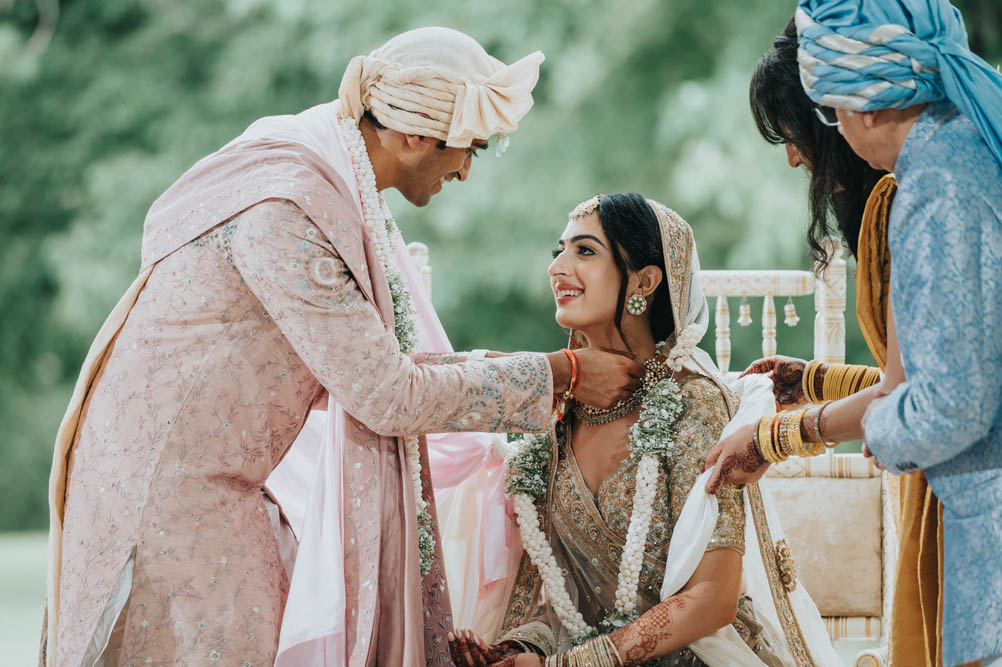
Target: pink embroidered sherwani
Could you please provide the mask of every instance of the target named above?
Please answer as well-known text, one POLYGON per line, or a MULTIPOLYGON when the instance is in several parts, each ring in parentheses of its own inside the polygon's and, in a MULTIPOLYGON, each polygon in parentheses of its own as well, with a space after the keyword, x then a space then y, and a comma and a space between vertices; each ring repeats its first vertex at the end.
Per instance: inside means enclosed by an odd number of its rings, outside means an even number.
MULTIPOLYGON (((326 655, 327 664, 425 664, 448 661, 445 634, 451 626, 440 548, 430 575, 420 580, 414 503, 403 446, 396 436, 452 430, 531 431, 546 427, 553 383, 542 354, 464 363, 401 355, 393 331, 392 304, 385 278, 363 228, 351 191, 320 154, 329 104, 242 136, 192 169, 152 209, 144 236, 144 269, 120 318, 106 326, 109 345, 95 343, 77 391, 79 423, 71 410, 66 420, 73 445, 54 461, 49 607, 59 610, 48 642, 57 664, 73 665, 104 650, 109 664, 265 665, 274 662, 288 581, 262 495, 262 485, 297 436, 313 403, 326 390, 336 399, 343 456, 345 655, 326 655), (198 178, 211 181, 200 204, 190 197, 198 178), (215 182, 205 174, 224 172, 215 182)), ((434 501, 426 478, 425 498, 434 501)))

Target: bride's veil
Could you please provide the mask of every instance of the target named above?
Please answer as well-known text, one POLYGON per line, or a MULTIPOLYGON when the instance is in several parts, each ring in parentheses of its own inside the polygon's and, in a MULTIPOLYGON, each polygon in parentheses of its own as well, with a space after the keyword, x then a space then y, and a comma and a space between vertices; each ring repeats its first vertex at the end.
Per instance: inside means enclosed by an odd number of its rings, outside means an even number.
MULTIPOLYGON (((769 661, 784 665, 841 665, 814 602, 797 578, 778 515, 768 494, 755 483, 745 487, 745 553, 743 559, 743 577, 758 620, 763 626, 763 634, 773 656, 769 661)), ((681 339, 688 333, 692 339, 701 340, 709 327, 709 307, 699 281, 700 263, 691 228, 676 212, 657 202, 648 200, 659 220, 676 327, 681 339)), ((744 425, 755 423, 762 415, 775 412, 775 401, 770 380, 760 374, 727 382, 705 350, 696 347, 690 351, 681 350, 685 367, 710 379, 724 390, 732 417, 721 433, 721 439, 744 425)), ((702 640, 689 647, 708 665, 759 664, 747 656, 739 662, 740 648, 734 655, 718 642, 702 640)), ((710 499, 702 487, 711 472, 707 471, 696 484, 685 505, 698 507, 710 499)), ((674 534, 683 544, 690 537, 680 518, 674 534)), ((670 546, 665 588, 669 588, 668 575, 680 565, 671 562, 673 551, 670 546)), ((663 598, 676 592, 662 589, 663 598)), ((685 585, 686 577, 677 586, 685 585)))
MULTIPOLYGON (((768 495, 754 483, 745 488, 745 549, 742 574, 768 649, 755 655, 730 625, 688 646, 710 667, 744 665, 836 666, 840 664, 815 604, 796 577, 778 516, 768 495)), ((699 281, 699 260, 691 228, 678 214, 658 202, 647 200, 657 216, 661 230, 676 336, 667 342, 669 363, 707 377, 722 389, 732 418, 722 431, 722 437, 776 409, 770 380, 758 374, 727 382, 707 353, 696 345, 709 328, 709 309, 699 281)), ((481 550, 470 547, 469 522, 451 522, 447 512, 441 512, 444 544, 454 552, 445 556, 448 562, 467 562, 466 574, 453 578, 453 571, 448 572, 456 627, 472 627, 489 641, 495 641, 504 612, 496 607, 502 599, 507 607, 507 596, 498 595, 499 582, 511 591, 520 559, 517 528, 504 527, 515 539, 509 539, 509 572, 475 594, 463 587, 479 585, 477 577, 470 577, 469 557, 484 556, 481 550)), ((709 470, 700 477, 686 501, 669 546, 662 600, 683 588, 701 558, 717 517, 717 498, 704 492, 709 470)), ((505 502, 494 494, 460 486, 454 497, 481 506, 505 502)), ((597 208, 598 197, 575 209, 574 216, 597 208)))

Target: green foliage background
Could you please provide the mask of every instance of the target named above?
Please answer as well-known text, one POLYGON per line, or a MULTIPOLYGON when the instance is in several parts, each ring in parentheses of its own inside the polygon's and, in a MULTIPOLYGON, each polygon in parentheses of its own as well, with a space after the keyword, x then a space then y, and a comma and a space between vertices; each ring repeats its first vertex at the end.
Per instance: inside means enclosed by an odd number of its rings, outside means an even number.
MULTIPOLYGON (((259 116, 290 113, 334 98, 346 61, 405 29, 438 23, 469 32, 505 62, 537 49, 547 54, 533 112, 524 120, 504 158, 480 157, 467 184, 452 184, 425 209, 413 209, 394 194, 390 201, 406 237, 431 246, 435 303, 457 348, 551 349, 561 344, 544 275, 549 252, 572 206, 597 192, 638 191, 676 208, 694 226, 704 268, 806 268, 804 175, 787 168, 782 150, 759 139, 747 109, 747 82, 754 63, 791 16, 795 3, 772 0, 466 0, 462 2, 379 0, 0 0, 0 462, 0 531, 40 527, 46 524, 46 489, 53 437, 90 339, 138 270, 142 220, 151 202, 192 163, 232 138, 259 116)), ((1002 17, 996 0, 962 1, 976 50, 997 60, 1002 52, 1002 17)), ((780 333, 780 350, 809 357, 812 303, 807 298, 797 304, 805 323, 780 333)), ((734 329, 735 369, 755 359, 761 333, 756 325, 734 329)), ((850 299, 847 357, 864 363, 869 357, 853 321, 850 299)))

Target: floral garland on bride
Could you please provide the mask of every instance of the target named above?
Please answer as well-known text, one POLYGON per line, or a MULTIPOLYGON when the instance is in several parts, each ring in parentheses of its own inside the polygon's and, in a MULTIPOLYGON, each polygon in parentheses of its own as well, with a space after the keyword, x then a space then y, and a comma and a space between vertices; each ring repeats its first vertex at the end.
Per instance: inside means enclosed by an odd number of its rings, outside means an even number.
MULTIPOLYGON (((394 243, 399 234, 395 220, 389 212, 382 193, 378 191, 374 174, 362 134, 352 119, 342 119, 339 123, 340 130, 349 152, 353 169, 359 189, 365 226, 386 276, 392 300, 395 324, 394 331, 402 354, 410 354, 415 350, 418 338, 413 301, 405 280, 393 261, 394 243)), ((405 438, 406 453, 417 510, 418 540, 421 577, 426 576, 431 569, 435 546, 434 527, 427 503, 423 497, 419 443, 418 437, 405 438)))
MULTIPOLYGON (((652 516, 660 460, 670 455, 675 445, 678 419, 684 407, 679 387, 670 376, 657 382, 645 392, 638 421, 631 427, 628 447, 631 457, 638 460, 633 508, 626 540, 622 553, 614 609, 599 624, 602 631, 609 632, 630 622, 638 616, 636 608, 640 572, 652 516)), ((547 598, 574 643, 580 644, 600 632, 587 624, 569 597, 563 576, 554 556, 553 551, 541 529, 536 503, 545 500, 550 472, 552 441, 548 435, 537 435, 522 439, 508 460, 506 491, 513 499, 523 546, 542 577, 547 598)))

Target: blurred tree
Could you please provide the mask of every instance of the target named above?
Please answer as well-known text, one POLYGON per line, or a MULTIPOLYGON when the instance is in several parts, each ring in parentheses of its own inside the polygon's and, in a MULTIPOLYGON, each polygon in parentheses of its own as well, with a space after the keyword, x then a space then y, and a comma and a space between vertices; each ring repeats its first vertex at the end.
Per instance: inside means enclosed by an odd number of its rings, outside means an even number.
MULTIPOLYGON (((405 236, 431 246, 436 304, 457 348, 542 349, 562 344, 545 278, 548 254, 572 206, 597 192, 636 190, 678 209, 695 228, 704 267, 805 267, 803 175, 787 169, 782 151, 761 142, 747 113, 747 81, 754 63, 792 14, 793 4, 761 0, 575 0, 443 3, 349 0, 0 0, 0 308, 0 508, 0 531, 46 524, 46 483, 54 433, 91 338, 138 269, 142 221, 151 202, 192 163, 232 138, 259 116, 294 112, 334 98, 347 59, 375 47, 399 31, 439 23, 471 33, 506 62, 539 48, 547 54, 533 112, 526 118, 503 159, 481 157, 466 185, 448 188, 423 210, 390 196, 405 236)), ((973 43, 996 62, 1002 52, 997 0, 967 0, 961 3, 973 43)), ((755 327, 734 328, 735 368, 757 356, 759 335, 755 327)), ((797 354, 810 355, 810 324, 780 333, 780 345, 797 354)), ((850 325, 849 358, 867 359, 859 332, 850 325)))

